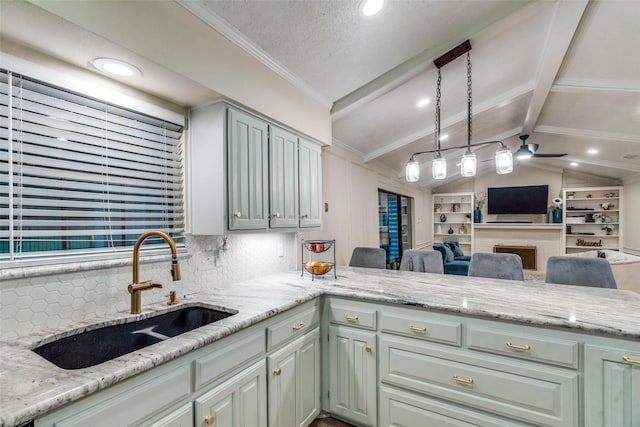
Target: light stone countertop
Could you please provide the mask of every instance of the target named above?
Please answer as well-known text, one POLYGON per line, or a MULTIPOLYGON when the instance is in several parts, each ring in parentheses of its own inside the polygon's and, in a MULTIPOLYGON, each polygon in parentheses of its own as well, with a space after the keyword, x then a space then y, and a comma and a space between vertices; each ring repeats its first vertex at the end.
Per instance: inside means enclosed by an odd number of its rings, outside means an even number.
MULTIPOLYGON (((237 314, 217 322, 92 367, 74 370, 60 369, 31 351, 37 345, 72 334, 68 331, 45 330, 16 342, 0 341, 0 427, 17 425, 32 419, 213 342, 321 295, 329 295, 410 306, 545 327, 549 327, 636 341, 640 350, 640 294, 631 291, 507 281, 466 277, 356 268, 338 267, 338 279, 334 279, 332 273, 312 281, 308 274, 300 278, 300 271, 277 274, 227 286, 211 288, 206 292, 180 300, 181 304, 208 306, 215 308, 238 310, 237 314)), ((76 330, 109 325, 130 317, 143 318, 168 309, 164 304, 143 305, 144 313, 136 316, 126 313, 118 313, 86 323, 78 324, 76 330)))

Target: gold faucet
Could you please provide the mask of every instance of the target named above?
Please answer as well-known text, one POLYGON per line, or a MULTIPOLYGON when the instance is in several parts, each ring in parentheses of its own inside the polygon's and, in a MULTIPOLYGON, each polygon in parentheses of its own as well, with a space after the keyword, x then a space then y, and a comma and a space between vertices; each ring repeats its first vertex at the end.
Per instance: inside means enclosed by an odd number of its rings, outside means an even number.
POLYGON ((133 249, 133 278, 132 282, 128 287, 128 291, 131 295, 131 314, 137 314, 141 313, 141 295, 142 291, 153 288, 162 288, 162 284, 150 281, 139 282, 139 250, 141 245, 145 239, 151 236, 158 236, 164 239, 169 245, 172 255, 172 261, 171 270, 173 282, 181 279, 180 269, 177 258, 177 249, 174 241, 169 235, 161 231, 154 230, 143 233, 137 240, 133 249))

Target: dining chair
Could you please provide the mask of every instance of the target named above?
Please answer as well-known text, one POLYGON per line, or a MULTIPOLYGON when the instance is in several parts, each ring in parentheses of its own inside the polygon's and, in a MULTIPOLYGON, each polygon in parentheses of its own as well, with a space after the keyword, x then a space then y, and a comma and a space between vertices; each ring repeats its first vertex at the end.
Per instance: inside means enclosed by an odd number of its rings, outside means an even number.
POLYGON ((510 253, 474 253, 471 257, 468 276, 489 278, 524 281, 524 275, 521 257, 510 253))
POLYGON ((617 289, 617 285, 610 264, 606 259, 593 257, 561 256, 550 256, 547 261, 545 277, 545 283, 586 286, 617 289))
POLYGON ((381 248, 363 247, 357 247, 353 250, 349 265, 351 267, 363 267, 385 269, 386 265, 386 254, 385 250, 381 248))
POLYGON ((444 274, 444 267, 441 253, 435 250, 405 250, 402 255, 399 270, 421 272, 444 274))

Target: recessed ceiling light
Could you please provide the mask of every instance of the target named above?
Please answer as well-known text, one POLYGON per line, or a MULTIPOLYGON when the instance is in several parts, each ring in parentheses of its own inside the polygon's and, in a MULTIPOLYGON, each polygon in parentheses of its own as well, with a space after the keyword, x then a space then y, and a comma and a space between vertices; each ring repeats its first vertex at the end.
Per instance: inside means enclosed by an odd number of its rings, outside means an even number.
POLYGON ((421 108, 429 104, 430 103, 430 99, 428 98, 424 98, 420 100, 419 100, 417 104, 417 107, 421 108))
POLYGON ((93 65, 99 70, 108 74, 117 76, 122 77, 142 77, 142 72, 138 68, 128 63, 116 59, 108 58, 97 58, 92 61, 93 65))
POLYGON ((384 0, 363 0, 361 4, 361 9, 360 7, 361 13, 365 16, 372 16, 378 13, 382 8, 384 4, 384 0))
POLYGON ((578 163, 576 162, 572 162, 571 161, 570 166, 575 167, 579 166, 578 165, 578 163))
POLYGON ((594 155, 598 153, 598 150, 596 149, 592 149, 594 148, 590 149, 588 151, 587 150, 588 154, 594 155))

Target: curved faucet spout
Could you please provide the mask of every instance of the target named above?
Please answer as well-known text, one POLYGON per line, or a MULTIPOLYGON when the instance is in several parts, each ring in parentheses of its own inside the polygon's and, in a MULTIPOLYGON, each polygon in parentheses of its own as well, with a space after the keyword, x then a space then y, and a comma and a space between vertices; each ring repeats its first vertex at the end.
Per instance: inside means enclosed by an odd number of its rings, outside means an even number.
POLYGON ((141 291, 153 288, 162 288, 161 284, 150 281, 139 282, 139 250, 144 240, 151 236, 157 236, 163 238, 169 245, 172 255, 172 261, 171 270, 173 282, 181 279, 181 274, 177 258, 177 249, 174 241, 169 235, 161 231, 155 230, 143 233, 137 240, 133 249, 133 273, 132 282, 128 287, 128 291, 131 295, 131 314, 139 314, 141 311, 141 291))

